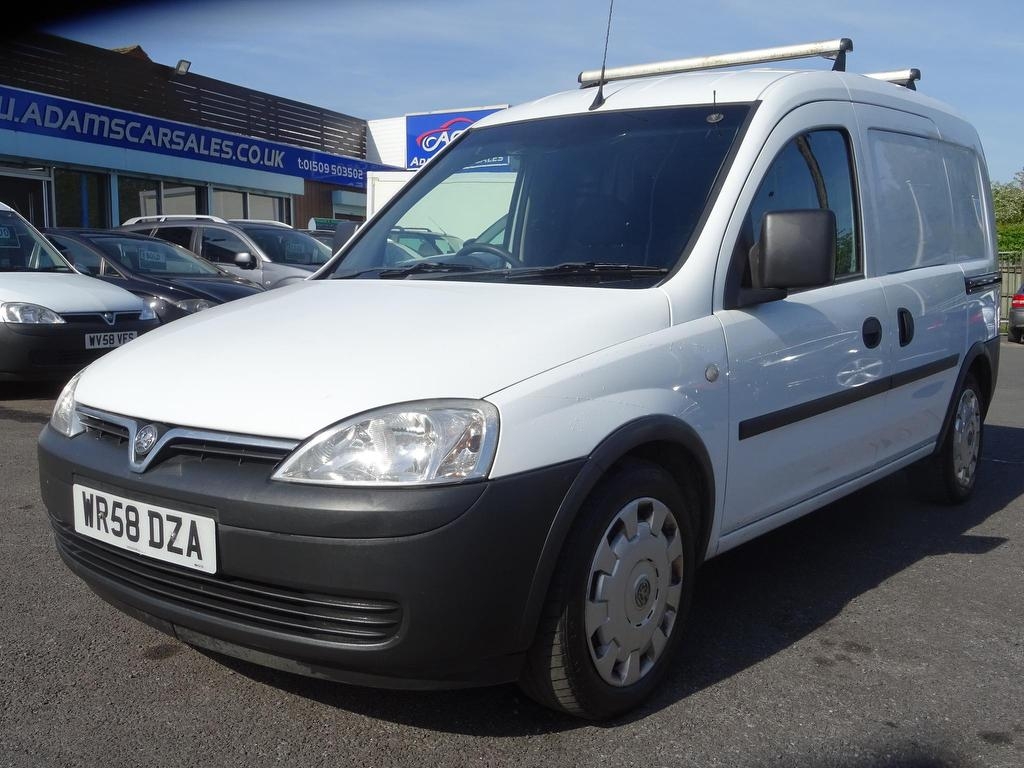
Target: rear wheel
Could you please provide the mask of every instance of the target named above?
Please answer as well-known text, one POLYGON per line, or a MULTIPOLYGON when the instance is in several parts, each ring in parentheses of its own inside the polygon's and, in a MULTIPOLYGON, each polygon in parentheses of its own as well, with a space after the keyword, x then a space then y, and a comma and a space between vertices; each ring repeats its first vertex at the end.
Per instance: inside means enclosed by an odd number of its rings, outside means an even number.
POLYGON ((585 718, 602 719, 630 710, 647 698, 663 679, 679 643, 685 618, 692 600, 695 564, 694 505, 663 468, 645 461, 630 461, 622 464, 593 490, 568 538, 552 582, 541 623, 520 684, 526 693, 545 706, 585 718))
POLYGON ((942 503, 959 503, 965 501, 972 493, 976 482, 982 447, 984 406, 981 391, 974 376, 969 373, 956 396, 953 419, 942 445, 937 453, 915 467, 915 479, 918 489, 927 500, 942 503))
POLYGON ((1018 328, 1010 328, 1008 332, 1008 339, 1015 343, 1021 343, 1022 339, 1022 334, 1024 334, 1024 329, 1018 328))

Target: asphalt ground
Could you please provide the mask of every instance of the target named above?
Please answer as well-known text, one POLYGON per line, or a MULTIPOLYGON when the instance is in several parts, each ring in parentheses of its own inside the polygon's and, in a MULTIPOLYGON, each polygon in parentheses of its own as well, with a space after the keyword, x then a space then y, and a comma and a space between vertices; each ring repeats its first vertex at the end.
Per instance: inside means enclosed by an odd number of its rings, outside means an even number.
POLYGON ((59 387, 1 386, 0 396, 0 766, 521 766, 792 766, 796 768, 1020 768, 1024 761, 1024 346, 1004 343, 998 389, 987 420, 979 485, 971 502, 956 508, 919 503, 902 472, 708 563, 701 571, 682 655, 663 689, 645 708, 623 719, 597 725, 555 715, 535 705, 513 686, 443 692, 377 691, 302 678, 199 652, 123 615, 96 597, 59 559, 38 491, 35 443, 59 387))

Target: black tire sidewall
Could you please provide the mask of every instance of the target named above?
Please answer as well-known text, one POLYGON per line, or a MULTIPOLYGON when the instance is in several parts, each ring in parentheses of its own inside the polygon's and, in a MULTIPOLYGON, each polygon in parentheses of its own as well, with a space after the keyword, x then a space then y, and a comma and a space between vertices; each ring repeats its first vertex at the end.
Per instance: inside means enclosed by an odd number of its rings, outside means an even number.
POLYGON ((648 697, 662 681, 683 636, 686 619, 692 601, 696 568, 694 508, 667 472, 658 466, 644 461, 628 464, 605 480, 591 495, 581 511, 580 526, 575 534, 568 565, 567 596, 563 615, 564 647, 573 691, 580 706, 587 716, 597 719, 613 716, 633 708, 648 697), (641 497, 655 498, 666 505, 674 517, 681 536, 684 561, 682 594, 676 620, 665 648, 653 667, 642 679, 630 686, 618 687, 606 683, 599 675, 592 660, 585 625, 585 612, 591 564, 598 545, 615 516, 630 502, 641 497))
POLYGON ((941 458, 941 469, 949 500, 955 503, 963 502, 970 497, 977 482, 978 473, 980 468, 984 432, 983 417, 979 425, 977 440, 978 457, 976 466, 970 482, 967 486, 962 485, 957 479, 955 471, 955 421, 963 395, 968 389, 973 391, 980 408, 983 408, 983 399, 977 382, 972 375, 968 375, 956 395, 953 414, 953 420, 950 424, 941 458))

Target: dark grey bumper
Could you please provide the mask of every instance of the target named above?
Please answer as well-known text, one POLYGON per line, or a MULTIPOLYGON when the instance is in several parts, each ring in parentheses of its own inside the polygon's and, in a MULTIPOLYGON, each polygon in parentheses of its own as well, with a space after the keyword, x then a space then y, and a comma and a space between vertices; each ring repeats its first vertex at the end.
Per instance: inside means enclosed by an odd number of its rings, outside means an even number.
POLYGON ((111 350, 111 348, 85 349, 85 338, 88 333, 118 333, 132 330, 140 335, 158 326, 158 320, 116 323, 115 327, 101 323, 71 323, 55 325, 28 325, 0 323, 0 380, 53 380, 70 377, 93 361, 111 350))
POLYGON ((537 565, 554 516, 582 461, 497 480, 440 488, 369 490, 331 489, 269 482, 272 465, 174 455, 140 475, 128 471, 126 447, 87 433, 68 440, 47 426, 38 438, 41 489, 62 558, 99 596, 187 642, 275 667, 362 684, 399 687, 449 687, 510 681, 518 677, 529 629, 523 627, 537 565), (80 536, 73 531, 72 485, 74 481, 157 505, 208 515, 217 521, 218 573, 212 577, 161 563, 80 536))

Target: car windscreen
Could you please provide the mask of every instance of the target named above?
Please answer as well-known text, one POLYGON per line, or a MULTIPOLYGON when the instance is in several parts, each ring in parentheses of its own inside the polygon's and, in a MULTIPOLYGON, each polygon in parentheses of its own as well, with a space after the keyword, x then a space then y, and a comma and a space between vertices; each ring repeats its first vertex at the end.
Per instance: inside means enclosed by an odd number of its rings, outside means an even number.
POLYGON ((223 274, 221 270, 182 247, 156 239, 147 240, 111 235, 96 235, 89 238, 98 247, 113 261, 133 273, 150 276, 163 277, 188 276, 217 276, 223 274))
POLYGON ((360 231, 356 240, 324 277, 404 277, 573 283, 590 283, 579 276, 613 272, 619 277, 606 282, 617 287, 642 287, 659 281, 681 260, 708 203, 719 174, 751 106, 744 104, 650 109, 580 114, 472 129, 417 175, 375 220, 360 231), (419 238, 461 243, 453 252, 421 250, 396 237, 396 233, 416 233, 419 238), (410 247, 404 253, 393 247, 395 241, 410 247))
POLYGON ((0 272, 73 272, 69 264, 46 239, 15 213, 8 211, 0 211, 0 272))
POLYGON ((286 264, 301 266, 317 266, 325 264, 332 254, 330 246, 306 233, 282 227, 266 226, 244 226, 244 230, 257 244, 271 261, 286 264))

